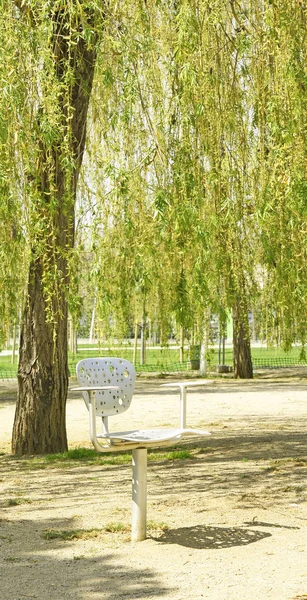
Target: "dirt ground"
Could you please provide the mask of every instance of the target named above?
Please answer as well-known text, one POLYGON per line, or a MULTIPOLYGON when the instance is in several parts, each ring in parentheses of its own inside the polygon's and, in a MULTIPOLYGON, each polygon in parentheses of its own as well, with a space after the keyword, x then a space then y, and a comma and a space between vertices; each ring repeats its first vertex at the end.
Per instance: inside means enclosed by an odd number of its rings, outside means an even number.
MULTIPOLYGON (((9 455, 10 439, 16 395, 16 384, 0 384, 0 600, 97 600, 160 599, 171 600, 307 600, 306 406, 307 394, 307 371, 259 372, 254 380, 212 379, 208 385, 188 391, 188 426, 210 429, 212 436, 204 438, 186 438, 180 446, 190 452, 191 458, 166 460, 158 457, 148 463, 148 537, 144 542, 132 543, 128 531, 131 514, 131 464, 103 465, 72 461, 70 465, 57 463, 41 468, 36 460, 17 459, 9 455), (46 532, 88 531, 97 530, 74 540, 62 536, 49 539, 46 532)), ((176 425, 179 420, 179 399, 175 390, 159 387, 166 379, 138 379, 133 403, 128 412, 110 422, 112 429, 176 425)), ((67 426, 69 447, 90 447, 87 410, 78 394, 70 391, 67 406, 67 426)))

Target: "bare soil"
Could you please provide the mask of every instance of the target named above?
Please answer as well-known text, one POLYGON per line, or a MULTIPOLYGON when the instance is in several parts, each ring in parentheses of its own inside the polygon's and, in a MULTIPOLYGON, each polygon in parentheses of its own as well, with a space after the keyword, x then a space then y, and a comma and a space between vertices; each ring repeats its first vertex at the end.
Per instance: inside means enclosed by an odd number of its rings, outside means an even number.
MULTIPOLYGON (((307 541, 306 528, 307 506, 306 406, 307 398, 307 371, 258 372, 255 380, 237 381, 227 378, 212 379, 209 385, 188 391, 188 426, 210 429, 212 436, 205 438, 186 438, 180 446, 190 452, 191 458, 180 460, 167 460, 158 457, 148 464, 148 537, 144 542, 131 543, 129 531, 131 512, 131 464, 101 465, 77 461, 70 464, 52 463, 43 469, 36 459, 17 459, 10 455, 10 440, 16 397, 16 383, 0 384, 0 600, 38 599, 43 600, 118 600, 159 598, 167 600, 307 600, 307 541), (62 536, 49 540, 46 532, 62 532, 62 536), (69 531, 79 532, 80 538, 66 539, 69 531)), ((179 420, 178 392, 159 386, 166 381, 152 377, 138 380, 133 404, 127 413, 109 422, 113 428, 177 425, 179 420)), ((67 426, 69 447, 90 447, 87 410, 78 394, 70 391, 67 406, 67 426)))

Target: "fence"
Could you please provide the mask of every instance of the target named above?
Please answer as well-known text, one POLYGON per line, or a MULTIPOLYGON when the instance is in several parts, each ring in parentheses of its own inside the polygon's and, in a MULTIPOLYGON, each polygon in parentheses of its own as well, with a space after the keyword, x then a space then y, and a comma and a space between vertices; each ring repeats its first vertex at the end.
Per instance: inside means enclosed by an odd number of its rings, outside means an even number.
MULTIPOLYGON (((188 372, 192 370, 190 360, 179 361, 179 353, 178 349, 170 348, 161 348, 163 349, 148 350, 146 364, 142 365, 137 361, 136 366, 137 373, 155 373, 160 374, 188 372)), ((278 349, 252 348, 252 359, 254 370, 267 368, 274 369, 285 367, 298 367, 307 366, 307 362, 306 358, 300 358, 300 348, 295 348, 291 353, 286 353, 278 349)), ((77 362, 83 358, 93 356, 121 356, 131 361, 133 360, 133 350, 127 347, 123 348, 119 347, 115 349, 99 348, 92 350, 81 348, 76 355, 69 354, 69 371, 71 375, 74 375, 77 362)), ((0 355, 0 380, 16 379, 17 375, 17 364, 10 364, 10 357, 0 355)), ((216 349, 211 349, 208 355, 208 371, 216 372, 218 363, 218 353, 216 349)), ((233 355, 232 348, 226 348, 224 363, 230 367, 233 363, 233 355)))

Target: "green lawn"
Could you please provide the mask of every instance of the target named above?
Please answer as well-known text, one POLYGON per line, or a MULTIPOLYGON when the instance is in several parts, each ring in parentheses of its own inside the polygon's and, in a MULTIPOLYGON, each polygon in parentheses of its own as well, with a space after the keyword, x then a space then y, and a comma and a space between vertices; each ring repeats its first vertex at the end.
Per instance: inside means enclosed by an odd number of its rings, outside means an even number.
MULTIPOLYGON (((172 348, 162 348, 160 349, 148 349, 146 353, 146 365, 140 365, 138 361, 136 365, 137 372, 183 372, 191 369, 186 350, 186 359, 182 365, 179 361, 179 350, 172 348)), ((275 367, 305 365, 307 364, 307 360, 300 360, 301 347, 294 347, 290 352, 286 352, 279 348, 252 348, 252 357, 254 368, 267 367, 275 367)), ((69 352, 69 365, 70 373, 74 375, 77 362, 83 358, 101 356, 119 356, 131 361, 133 360, 133 347, 119 346, 116 350, 110 350, 106 347, 99 347, 90 350, 83 347, 74 355, 69 352)), ((16 378, 18 358, 16 356, 16 364, 11 364, 11 356, 0 356, 0 379, 16 378)), ((218 353, 216 349, 211 349, 209 357, 210 365, 213 369, 218 363, 218 353)), ((233 359, 233 354, 232 349, 227 348, 225 354, 225 364, 232 365, 233 359)))

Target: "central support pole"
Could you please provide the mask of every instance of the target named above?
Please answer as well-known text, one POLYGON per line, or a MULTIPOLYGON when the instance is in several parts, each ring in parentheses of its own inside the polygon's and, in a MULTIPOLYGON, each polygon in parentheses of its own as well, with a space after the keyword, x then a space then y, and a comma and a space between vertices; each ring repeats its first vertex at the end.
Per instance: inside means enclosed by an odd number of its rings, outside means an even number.
POLYGON ((137 448, 132 451, 132 530, 131 541, 142 541, 146 539, 146 522, 147 500, 147 448, 137 448))

